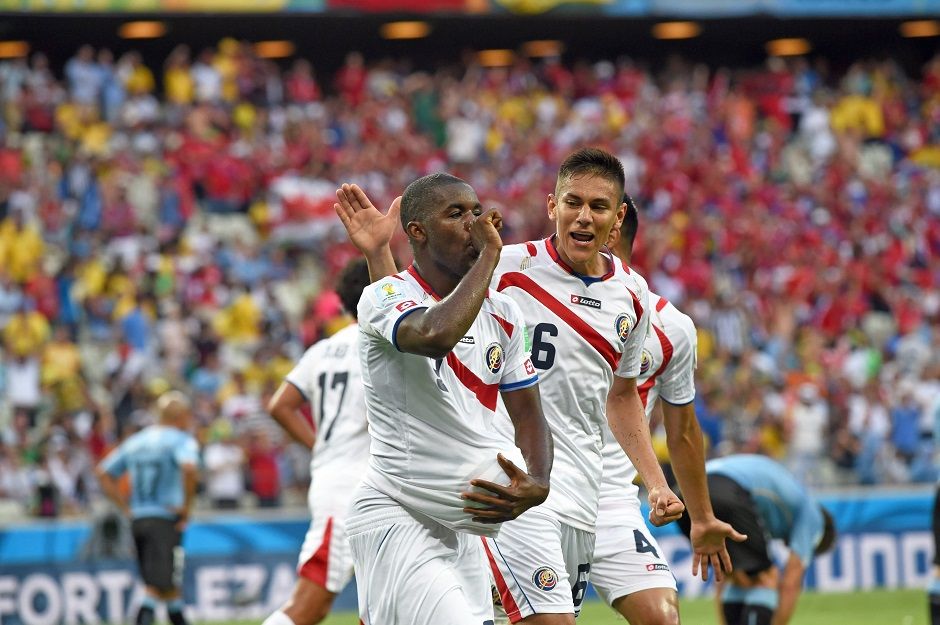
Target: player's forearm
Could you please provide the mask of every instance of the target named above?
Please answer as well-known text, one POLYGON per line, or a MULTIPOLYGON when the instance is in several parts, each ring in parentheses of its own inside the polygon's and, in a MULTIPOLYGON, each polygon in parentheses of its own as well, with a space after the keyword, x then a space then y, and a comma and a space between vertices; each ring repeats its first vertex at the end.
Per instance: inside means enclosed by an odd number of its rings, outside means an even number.
POLYGON ((377 250, 361 250, 366 259, 369 272, 370 280, 374 282, 388 276, 395 275, 398 271, 390 246, 387 243, 377 250))
POLYGON ((120 492, 115 479, 105 471, 98 469, 97 475, 102 492, 108 499, 122 510, 126 512, 128 508, 127 504, 120 492))
POLYGON ((525 389, 504 393, 502 397, 514 426, 516 446, 520 449, 525 460, 528 474, 548 487, 553 460, 553 438, 549 427, 541 410, 538 386, 536 385, 525 389))
POLYGON ((791 553, 790 557, 784 569, 778 589, 778 606, 774 614, 772 625, 788 625, 795 611, 798 599, 802 589, 803 579, 805 569, 798 557, 791 553))
POLYGON ((714 516, 710 500, 705 470, 705 458, 703 436, 692 404, 676 406, 664 402, 663 411, 667 443, 671 462, 689 514, 693 521, 709 518, 714 516))
POLYGON ((409 334, 414 333, 414 337, 407 341, 414 349, 407 349, 405 333, 399 330, 399 346, 407 351, 411 351, 435 358, 442 358, 452 351, 460 339, 464 337, 478 315, 487 293, 492 276, 500 257, 500 250, 486 247, 468 272, 464 276, 450 294, 443 298, 439 304, 428 309, 418 316, 415 325, 408 328, 409 334))
POLYGON ((315 431, 308 422, 296 409, 285 406, 277 406, 269 411, 272 417, 294 440, 304 445, 309 449, 313 449, 315 442, 315 431))
POLYGON ((187 465, 183 470, 183 489, 184 493, 183 512, 184 516, 188 518, 192 509, 195 498, 198 485, 198 471, 195 465, 187 465))
POLYGON ((631 393, 612 393, 607 402, 607 411, 610 428, 615 438, 630 459, 647 488, 668 487, 665 477, 653 450, 642 404, 635 390, 631 393))

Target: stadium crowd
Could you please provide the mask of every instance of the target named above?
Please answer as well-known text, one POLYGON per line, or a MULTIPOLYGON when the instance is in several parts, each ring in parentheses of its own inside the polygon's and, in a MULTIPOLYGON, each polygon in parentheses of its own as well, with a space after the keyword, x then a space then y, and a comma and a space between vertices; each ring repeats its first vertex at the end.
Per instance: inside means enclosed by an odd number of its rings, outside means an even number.
POLYGON ((509 243, 549 233, 544 207, 561 157, 578 145, 598 145, 620 156, 642 216, 634 263, 654 289, 689 314, 699 327, 699 355, 696 406, 712 455, 756 451, 782 460, 812 485, 896 483, 936 480, 934 457, 940 437, 940 55, 911 77, 892 62, 860 61, 837 73, 821 61, 771 59, 762 67, 717 69, 673 59, 655 71, 625 59, 593 63, 519 59, 509 68, 482 68, 472 59, 428 73, 389 59, 367 63, 355 52, 335 75, 320 81, 309 61, 298 59, 285 71, 235 40, 225 40, 197 54, 180 45, 160 69, 147 67, 134 51, 115 59, 109 50, 83 46, 56 76, 42 53, 0 64, 0 498, 36 515, 53 516, 86 510, 96 490, 91 469, 121 438, 152 420, 151 399, 170 386, 192 393, 206 472, 204 497, 213 507, 277 506, 286 493, 301 499, 308 476, 306 452, 289 443, 264 411, 267 400, 306 347, 348 323, 330 286, 337 271, 354 253, 332 211, 333 191, 339 182, 357 182, 384 206, 417 176, 444 169, 470 181, 484 202, 502 208, 509 243))

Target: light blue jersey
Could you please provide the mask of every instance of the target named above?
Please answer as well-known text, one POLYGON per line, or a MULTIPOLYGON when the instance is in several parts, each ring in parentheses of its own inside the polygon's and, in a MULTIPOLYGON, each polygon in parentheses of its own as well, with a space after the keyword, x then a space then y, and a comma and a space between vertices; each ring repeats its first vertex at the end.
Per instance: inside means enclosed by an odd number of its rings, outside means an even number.
POLYGON ((807 567, 812 560, 815 549, 824 532, 824 519, 818 503, 783 465, 765 456, 740 454, 712 460, 706 463, 706 473, 721 475, 732 479, 751 494, 765 527, 773 538, 782 539, 807 567))
POLYGON ((131 492, 130 503, 131 515, 134 519, 149 517, 175 518, 177 509, 184 504, 184 496, 181 469, 182 465, 196 465, 198 461, 198 444, 191 434, 175 428, 161 425, 153 425, 131 436, 102 461, 102 468, 113 477, 118 478, 125 472, 129 473, 131 492))

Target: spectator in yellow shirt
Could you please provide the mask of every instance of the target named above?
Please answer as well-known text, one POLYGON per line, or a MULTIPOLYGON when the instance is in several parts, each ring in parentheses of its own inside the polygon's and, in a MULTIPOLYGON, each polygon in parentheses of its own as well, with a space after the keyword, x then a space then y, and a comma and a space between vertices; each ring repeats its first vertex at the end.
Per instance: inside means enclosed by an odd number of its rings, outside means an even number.
POLYGON ((19 312, 12 316, 3 332, 4 343, 7 350, 12 356, 23 358, 38 355, 41 349, 50 338, 50 325, 44 316, 35 310, 35 304, 31 298, 26 298, 19 312))

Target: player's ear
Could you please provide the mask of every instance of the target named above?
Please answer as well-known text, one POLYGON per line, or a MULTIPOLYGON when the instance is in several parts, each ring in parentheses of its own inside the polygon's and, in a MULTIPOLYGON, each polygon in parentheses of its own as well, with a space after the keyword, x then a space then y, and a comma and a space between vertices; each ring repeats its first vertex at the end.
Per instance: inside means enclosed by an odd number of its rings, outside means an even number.
POLYGON ((547 213, 550 220, 554 222, 556 219, 556 209, 557 205, 556 198, 554 194, 549 194, 547 198, 547 213))
POLYGON ((427 239, 427 234, 422 224, 418 221, 412 220, 406 225, 405 230, 410 240, 424 243, 427 239))

